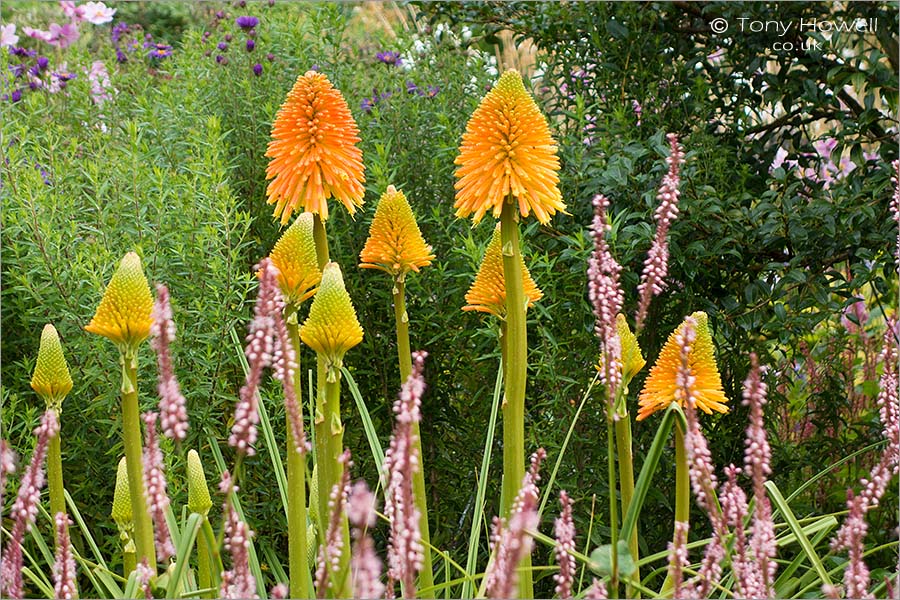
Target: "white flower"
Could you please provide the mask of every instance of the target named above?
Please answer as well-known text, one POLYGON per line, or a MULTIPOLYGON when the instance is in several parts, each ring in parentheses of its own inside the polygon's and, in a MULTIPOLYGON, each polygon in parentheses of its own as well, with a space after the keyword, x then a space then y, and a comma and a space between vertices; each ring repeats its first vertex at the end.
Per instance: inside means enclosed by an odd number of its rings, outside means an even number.
POLYGON ((83 11, 83 19, 95 25, 103 24, 112 21, 117 9, 107 7, 103 2, 88 2, 80 7, 83 11))
POLYGON ((466 25, 461 28, 461 39, 467 42, 472 36, 472 31, 470 27, 466 25))
POLYGON ((0 47, 6 47, 15 45, 18 41, 20 37, 15 34, 16 29, 16 25, 13 23, 0 26, 0 47))

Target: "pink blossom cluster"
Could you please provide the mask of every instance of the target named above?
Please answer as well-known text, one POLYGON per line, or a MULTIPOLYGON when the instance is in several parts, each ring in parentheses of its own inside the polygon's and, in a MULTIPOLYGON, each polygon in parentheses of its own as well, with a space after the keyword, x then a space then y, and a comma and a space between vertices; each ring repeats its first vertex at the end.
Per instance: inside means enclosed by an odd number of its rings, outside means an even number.
POLYGON ((605 583, 601 580, 594 578, 591 585, 585 594, 585 600, 607 600, 608 594, 605 583))
POLYGON ((426 388, 423 374, 424 364, 427 353, 420 351, 412 354, 412 372, 401 388, 398 398, 394 403, 395 424, 389 448, 384 461, 386 503, 385 512, 390 522, 390 536, 388 548, 388 593, 392 593, 394 581, 399 581, 404 595, 408 598, 415 597, 415 578, 423 566, 424 550, 421 540, 420 513, 416 505, 412 485, 414 474, 420 470, 420 458, 415 444, 414 425, 421 420, 421 399, 426 388))
POLYGON ((641 281, 638 286, 639 304, 636 319, 636 329, 641 330, 652 297, 660 294, 665 288, 664 280, 668 271, 669 250, 668 245, 668 234, 670 226, 679 213, 678 204, 681 166, 684 162, 684 151, 678 143, 677 134, 671 133, 666 136, 670 146, 670 155, 665 159, 669 168, 661 183, 657 196, 660 203, 655 212, 656 232, 653 242, 644 263, 641 281))
POLYGON ((233 483, 230 473, 225 470, 218 488, 226 497, 223 509, 225 523, 224 540, 224 546, 232 558, 232 568, 223 572, 221 576, 220 597, 227 599, 257 599, 256 581, 250 570, 249 551, 253 533, 232 507, 231 497, 239 490, 233 483))
POLYGON ((484 586, 487 598, 516 598, 518 581, 517 570, 519 565, 526 556, 530 555, 533 547, 533 540, 529 532, 537 528, 539 521, 538 509, 539 493, 536 483, 540 480, 539 471, 541 463, 546 457, 546 451, 540 447, 531 457, 531 465, 523 480, 521 487, 511 507, 508 519, 494 518, 491 537, 492 545, 492 559, 485 574, 484 586))
POLYGON ((107 7, 103 2, 88 2, 79 6, 72 1, 64 0, 59 3, 64 16, 70 20, 62 26, 54 22, 49 25, 48 30, 42 30, 29 27, 23 27, 23 31, 26 36, 42 41, 60 49, 64 49, 76 42, 81 36, 77 25, 82 22, 87 22, 95 25, 99 25, 111 22, 117 9, 107 7))
POLYGON ((71 523, 67 515, 63 512, 59 512, 54 516, 57 543, 53 573, 55 598, 69 600, 78 597, 76 578, 76 566, 69 537, 68 528, 71 523))
POLYGON ((315 577, 315 583, 317 598, 325 598, 329 589, 336 586, 332 580, 334 576, 339 574, 341 557, 343 552, 342 515, 344 516, 350 493, 349 472, 352 465, 349 450, 345 450, 338 461, 343 465, 341 480, 333 486, 329 496, 328 509, 330 517, 324 543, 320 546, 315 577))
POLYGON ((271 588, 269 595, 270 600, 284 600, 288 598, 289 594, 289 587, 283 583, 279 583, 271 588))
POLYGON ((668 545, 668 564, 669 574, 672 584, 672 599, 680 600, 691 596, 685 594, 686 590, 684 585, 683 572, 684 568, 689 564, 687 543, 689 526, 687 522, 679 521, 675 521, 673 540, 668 545))
POLYGON ((616 326, 616 316, 621 311, 624 298, 619 282, 621 267, 612 255, 606 239, 610 227, 607 222, 606 211, 609 206, 609 201, 602 193, 593 197, 594 214, 591 230, 595 247, 588 261, 588 290, 595 317, 595 332, 601 341, 601 377, 606 386, 610 413, 622 378, 621 345, 616 326))
POLYGON ((5 440, 0 439, 0 516, 2 516, 3 501, 3 497, 5 490, 8 476, 15 472, 16 464, 16 456, 15 452, 8 444, 5 440))
POLYGON ((383 598, 386 586, 381 582, 382 562, 377 555, 372 537, 366 531, 375 525, 376 517, 375 508, 376 498, 363 480, 355 482, 350 491, 346 511, 352 529, 353 547, 351 553, 351 570, 353 593, 354 598, 383 598))
POLYGON ((144 485, 149 511, 154 524, 155 544, 158 559, 162 562, 176 554, 166 519, 166 512, 170 505, 164 469, 163 456, 159 446, 156 430, 158 415, 154 411, 141 415, 146 425, 145 446, 143 450, 143 467, 144 485))
MULTIPOLYGON (((300 406, 294 385, 295 374, 299 368, 294 347, 289 335, 281 310, 277 310, 272 316, 275 330, 274 377, 282 383, 286 411, 291 430, 291 438, 294 443, 294 451, 301 454, 307 452, 310 448, 305 436, 300 406)), ((277 269, 269 261, 267 269, 272 277, 277 277, 277 269)), ((283 306, 284 302, 280 289, 276 289, 277 304, 283 306)))
POLYGON ((150 330, 151 336, 151 345, 156 352, 158 368, 158 388, 161 428, 166 437, 181 441, 185 439, 188 428, 188 417, 186 407, 186 402, 174 373, 170 344, 175 338, 176 329, 172 314, 168 289, 165 285, 157 284, 157 296, 152 313, 153 323, 150 330))
POLYGON ((29 466, 22 477, 17 497, 11 510, 11 516, 14 520, 10 543, 0 562, 0 594, 5 592, 7 598, 18 599, 23 597, 23 580, 22 576, 23 560, 23 545, 24 536, 31 528, 38 512, 41 490, 44 484, 44 466, 50 439, 59 434, 59 425, 56 411, 49 409, 43 414, 40 425, 33 431, 37 439, 29 466))
MULTIPOLYGON (((781 167, 792 170, 799 179, 822 184, 823 189, 829 189, 831 185, 844 179, 858 167, 849 157, 841 157, 836 164, 831 157, 838 144, 838 140, 828 136, 812 143, 815 152, 802 152, 797 156, 819 162, 819 168, 812 166, 804 167, 800 165, 799 159, 789 159, 790 154, 785 148, 779 147, 772 162, 769 167, 769 173, 781 167)), ((866 152, 863 157, 865 161, 873 161, 878 160, 879 154, 866 152)))
POLYGON ((574 558, 571 554, 575 549, 575 529, 572 512, 572 501, 564 489, 559 496, 561 512, 554 524, 554 531, 556 540, 555 549, 556 560, 559 566, 559 572, 553 575, 556 585, 555 592, 560 599, 565 600, 572 597, 572 589, 576 567, 574 558))
POLYGON ((155 574, 145 557, 135 568, 136 576, 136 580, 144 595, 145 600, 153 600, 153 594, 151 586, 151 581, 155 574))

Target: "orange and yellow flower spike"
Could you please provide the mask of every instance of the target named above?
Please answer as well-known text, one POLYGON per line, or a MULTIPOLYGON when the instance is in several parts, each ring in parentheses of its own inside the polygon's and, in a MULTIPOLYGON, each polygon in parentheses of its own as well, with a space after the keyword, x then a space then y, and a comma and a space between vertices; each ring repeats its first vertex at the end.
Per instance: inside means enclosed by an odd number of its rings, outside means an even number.
POLYGON ((403 192, 390 185, 380 199, 369 232, 369 236, 360 255, 361 267, 381 270, 401 279, 410 271, 418 272, 421 267, 430 265, 435 256, 432 252, 432 247, 425 242, 410 206, 403 192))
MULTIPOLYGON (((696 338, 690 349, 689 360, 689 368, 694 379, 693 390, 696 406, 709 415, 714 412, 724 413, 728 411, 727 402, 715 360, 713 344, 706 313, 699 311, 691 315, 695 321, 696 338)), ((680 364, 680 350, 677 337, 685 326, 683 322, 668 338, 640 393, 637 420, 642 420, 657 411, 665 409, 673 402, 682 402, 675 396, 678 386, 676 378, 680 364)))
MULTIPOLYGON (((462 310, 467 311, 477 311, 489 313, 504 319, 506 312, 506 292, 501 241, 500 224, 498 224, 494 231, 475 279, 465 297, 467 304, 462 310)), ((520 263, 527 306, 529 307, 542 298, 543 294, 534 281, 520 254, 520 263)))
POLYGON ((278 272, 277 281, 287 304, 298 305, 314 295, 322 275, 319 268, 313 231, 315 219, 311 213, 302 213, 282 235, 270 253, 270 259, 278 272))
POLYGON ((340 367, 341 360, 347 351, 361 342, 363 338, 363 330, 359 323, 349 295, 346 290, 340 267, 337 263, 331 262, 324 269, 319 289, 313 300, 308 317, 300 329, 301 340, 316 352, 325 355, 333 366, 340 367))
POLYGON ((532 211, 541 223, 547 223, 552 215, 565 209, 559 189, 557 146, 551 136, 547 121, 524 86, 521 76, 513 69, 503 74, 497 84, 484 98, 469 120, 455 164, 459 167, 456 172, 456 215, 460 217, 472 216, 476 224, 490 210, 496 219, 501 216, 502 207, 511 195, 517 200, 520 214, 526 218, 532 211))
POLYGON ((265 155, 271 159, 266 172, 266 179, 272 179, 267 188, 268 203, 275 204, 274 217, 280 217, 282 224, 286 224, 294 211, 303 210, 318 214, 324 222, 328 217, 327 199, 333 197, 343 203, 351 215, 362 205, 364 192, 364 172, 358 127, 344 98, 323 73, 309 71, 299 77, 279 110, 273 123, 272 136, 265 155))
POLYGON ((124 352, 128 349, 135 350, 139 344, 149 336, 152 319, 153 300, 147 280, 142 269, 140 256, 130 251, 121 261, 118 268, 114 274, 92 319, 85 329, 90 332, 110 339, 124 352))

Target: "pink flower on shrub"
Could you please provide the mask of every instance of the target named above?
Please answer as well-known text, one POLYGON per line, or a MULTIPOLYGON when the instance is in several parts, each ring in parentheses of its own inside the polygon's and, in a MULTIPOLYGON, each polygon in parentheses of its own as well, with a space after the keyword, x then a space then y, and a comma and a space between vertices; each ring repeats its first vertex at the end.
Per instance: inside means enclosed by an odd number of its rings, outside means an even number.
POLYGON ((88 2, 76 9, 82 12, 84 20, 95 25, 111 22, 117 10, 108 7, 102 2, 88 2))
POLYGON ((16 33, 16 25, 12 23, 0 26, 0 47, 5 47, 14 46, 19 41, 19 37, 16 33))

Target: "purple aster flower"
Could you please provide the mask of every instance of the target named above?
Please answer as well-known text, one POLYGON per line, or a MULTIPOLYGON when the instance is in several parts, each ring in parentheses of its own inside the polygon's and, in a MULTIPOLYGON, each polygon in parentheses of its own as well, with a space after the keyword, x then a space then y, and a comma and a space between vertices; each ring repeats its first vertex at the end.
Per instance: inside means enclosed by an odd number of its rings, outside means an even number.
POLYGON ((252 68, 253 72, 256 76, 260 76, 261 75, 263 71, 263 66, 259 63, 255 63, 252 68))
POLYGON ((370 113, 376 102, 370 98, 364 98, 361 102, 360 106, 363 111, 367 113, 370 113))
POLYGON ((317 64, 313 64, 310 68, 310 70, 318 72, 319 70, 320 72, 320 68, 317 64))
POLYGON ((21 89, 17 89, 12 92, 12 93, 10 97, 10 102, 15 103, 21 100, 22 95, 22 91, 21 89))
POLYGON ((250 29, 247 33, 248 36, 252 38, 254 38, 257 36, 257 32, 255 28, 254 29, 250 29))
POLYGON ((412 94, 419 92, 418 88, 415 83, 411 81, 407 81, 406 84, 406 89, 407 93, 412 94))
POLYGON ((242 29, 247 30, 251 29, 255 27, 259 24, 259 19, 253 16, 240 16, 235 19, 235 24, 242 29))
POLYGON ((388 65, 393 66, 399 66, 402 64, 402 60, 400 54, 394 51, 387 51, 383 52, 376 53, 376 59, 381 62, 388 65))
POLYGON ((42 71, 48 68, 49 63, 49 59, 47 57, 43 56, 39 56, 37 59, 37 67, 42 71))
POLYGON ((122 63, 124 63, 128 61, 127 57, 123 51, 117 48, 116 53, 116 58, 117 62, 122 63))
POLYGON ((255 41, 252 39, 247 39, 246 44, 246 48, 247 52, 251 52, 254 50, 255 46, 255 41))
POLYGON ((14 65, 9 65, 9 70, 14 74, 14 78, 18 78, 22 76, 26 71, 27 67, 24 63, 20 64, 14 65))
POLYGON ((432 85, 433 86, 428 86, 427 90, 426 97, 430 98, 434 98, 441 90, 440 86, 436 86, 432 85))
POLYGON ((154 47, 149 54, 149 58, 161 59, 166 58, 172 55, 173 51, 171 46, 166 44, 158 43, 154 45, 154 47))
POLYGON ((121 36, 127 32, 129 28, 127 24, 123 21, 121 21, 112 27, 111 34, 111 39, 114 43, 118 43, 121 38, 121 36))
POLYGON ((229 45, 225 42, 220 42, 216 45, 218 49, 223 52, 227 51, 229 45))
POLYGON ((18 47, 10 46, 8 50, 9 54, 14 56, 25 57, 32 57, 36 56, 36 51, 32 50, 28 50, 22 47, 18 47))

